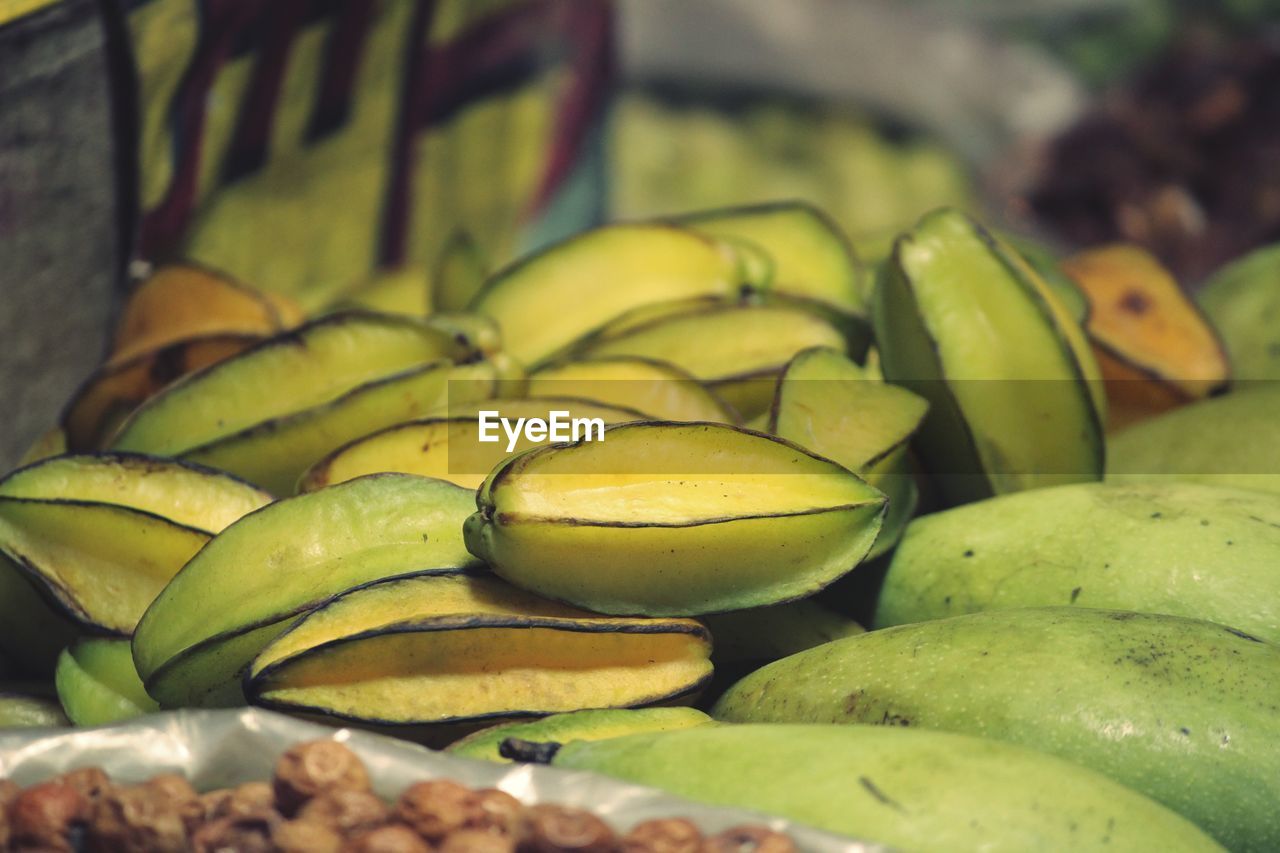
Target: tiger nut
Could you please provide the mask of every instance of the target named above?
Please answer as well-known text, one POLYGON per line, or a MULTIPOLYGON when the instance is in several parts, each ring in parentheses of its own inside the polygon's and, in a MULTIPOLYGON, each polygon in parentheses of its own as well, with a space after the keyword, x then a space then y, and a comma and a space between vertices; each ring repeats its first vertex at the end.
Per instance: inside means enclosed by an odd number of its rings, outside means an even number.
POLYGON ((217 789, 199 795, 197 800, 200 811, 199 823, 213 820, 223 815, 217 814, 231 795, 231 789, 217 789))
POLYGON ((152 793, 158 798, 171 804, 178 814, 188 835, 192 833, 205 819, 205 807, 194 788, 185 777, 175 774, 160 774, 146 781, 142 786, 152 793))
POLYGON ((158 795, 153 788, 142 785, 134 787, 117 787, 103 794, 94 805, 87 832, 88 849, 100 853, 182 853, 186 848, 187 833, 177 803, 158 795))
POLYGON ((81 792, 71 785, 57 780, 26 788, 17 795, 9 808, 10 844, 13 849, 36 848, 52 851, 72 851, 71 837, 72 831, 83 824, 88 816, 89 803, 81 792))
POLYGON ((8 812, 10 804, 17 796, 21 789, 17 784, 7 779, 0 779, 0 849, 7 849, 10 833, 8 812))
POLYGON ((537 805, 525 809, 521 848, 539 853, 553 853, 557 851, 578 851, 582 853, 606 853, 617 848, 616 840, 612 829, 595 815, 583 809, 552 805, 537 805))
POLYGON ((479 829, 514 837, 519 833, 524 805, 512 795, 497 789, 482 789, 473 792, 468 803, 468 813, 464 826, 469 829, 479 829))
POLYGON ((390 817, 390 808, 378 797, 369 791, 349 790, 338 790, 325 793, 308 800, 297 812, 297 818, 328 826, 344 834, 362 832, 386 823, 390 817))
POLYGON ((447 834, 464 827, 472 814, 473 792, 460 784, 447 780, 434 780, 415 783, 403 791, 395 806, 395 817, 432 843, 440 842, 447 834))
POLYGON ((360 759, 348 747, 334 741, 320 740, 299 744, 286 751, 277 762, 273 784, 277 806, 283 814, 291 817, 308 799, 325 792, 339 790, 369 791, 371 786, 367 771, 360 759))
POLYGON ((358 835, 351 839, 344 849, 344 853, 431 853, 432 847, 410 828, 399 824, 389 824, 358 835))
POLYGON ((141 784, 158 797, 168 801, 177 806, 181 806, 197 800, 199 796, 195 789, 185 777, 177 774, 159 774, 141 784))
POLYGON ((257 814, 274 808, 274 795, 271 786, 264 782, 248 782, 233 788, 215 792, 202 798, 207 819, 216 819, 257 814))
POLYGON ((697 826, 687 819, 672 818, 647 820, 636 825, 620 840, 623 853, 697 853, 703 842, 703 836, 697 826))
POLYGON ((516 846, 516 839, 510 835, 481 829, 461 829, 447 835, 438 848, 439 853, 514 853, 516 846))
POLYGON ((56 777, 53 781, 58 781, 71 786, 81 793, 86 799, 91 804, 112 788, 113 784, 103 768, 91 766, 71 770, 56 777))
POLYGON ((296 819, 277 823, 272 829, 270 838, 280 853, 339 853, 343 846, 343 839, 341 834, 330 826, 310 820, 296 819))
POLYGON ((196 853, 274 853, 276 846, 272 839, 273 832, 278 824, 282 822, 278 815, 267 811, 256 814, 221 818, 205 824, 194 833, 191 839, 191 850, 196 853))

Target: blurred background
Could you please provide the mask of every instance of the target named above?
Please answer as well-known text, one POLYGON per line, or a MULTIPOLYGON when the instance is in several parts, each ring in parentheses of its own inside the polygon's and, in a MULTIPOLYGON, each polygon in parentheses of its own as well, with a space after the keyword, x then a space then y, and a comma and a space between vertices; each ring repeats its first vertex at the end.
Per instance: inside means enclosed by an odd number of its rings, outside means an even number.
POLYGON ((316 311, 352 301, 369 303, 428 278, 460 240, 487 270, 594 222, 786 198, 806 198, 831 213, 869 265, 884 259, 895 234, 932 207, 953 204, 1059 250, 1121 239, 1149 247, 1189 289, 1246 249, 1280 239, 1280 0, 787 0, 202 0, 5 0, 0 3, 0 328, 0 387, 9 415, 0 436, 0 461, 10 465, 58 417, 59 408, 105 352, 114 310, 132 280, 158 261, 192 259, 316 311))

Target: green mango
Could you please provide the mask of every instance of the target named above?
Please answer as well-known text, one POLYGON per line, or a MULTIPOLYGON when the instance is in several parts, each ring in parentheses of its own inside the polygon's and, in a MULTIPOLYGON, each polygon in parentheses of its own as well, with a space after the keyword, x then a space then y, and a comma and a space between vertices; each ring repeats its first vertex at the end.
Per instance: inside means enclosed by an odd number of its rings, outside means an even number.
POLYGON ((727 722, 867 723, 943 730, 1020 744, 1093 769, 1181 813, 1233 850, 1273 850, 1280 846, 1280 735, 1280 648, 1236 630, 1205 621, 1131 612, 1062 607, 999 611, 907 625, 837 641, 786 658, 752 673, 724 694, 712 714, 727 722))
POLYGON ((460 756, 498 762, 511 762, 499 752, 502 744, 509 736, 530 741, 553 740, 560 743, 578 740, 599 740, 644 732, 659 732, 712 724, 712 719, 704 712, 689 707, 654 707, 633 709, 616 708, 583 710, 551 715, 537 720, 510 722, 484 728, 450 744, 445 750, 460 756))
POLYGON ((1209 620, 1247 631, 1271 642, 1280 642, 1280 503, 1272 495, 1186 483, 1081 484, 1009 495, 922 517, 909 525, 888 569, 877 606, 875 625, 884 627, 981 611, 1030 606, 1070 605, 1162 613, 1209 620))
POLYGON ((553 753, 555 766, 603 773, 708 803, 760 810, 834 832, 923 853, 931 851, 1126 850, 1218 850, 1222 849, 1183 817, 1099 774, 1057 758, 995 741, 934 731, 868 726, 746 724, 702 727, 598 741, 578 741, 530 752, 553 753))
POLYGON ((60 653, 54 680, 58 697, 67 716, 74 725, 85 726, 102 725, 128 719, 158 710, 159 706, 146 692, 132 660, 130 640, 126 638, 98 638, 84 637, 60 653))
POLYGON ((1130 427, 1109 438, 1107 466, 1108 482, 1185 481, 1280 493, 1280 385, 1261 382, 1219 397, 1195 402, 1130 427))
POLYGON ((1253 251, 1217 271, 1197 294, 1197 301, 1220 334, 1231 361, 1233 377, 1237 380, 1280 379, 1280 244, 1273 244, 1253 251))
POLYGON ((866 632, 864 628, 851 618, 812 599, 808 598, 763 607, 705 615, 699 618, 713 634, 712 659, 718 669, 723 665, 765 663, 837 639, 866 632))
POLYGON ((965 215, 943 208, 925 216, 913 230, 900 237, 882 274, 872 307, 872 319, 885 380, 918 392, 931 406, 915 445, 944 498, 953 504, 1035 487, 1101 479, 1105 401, 1097 366, 1082 329, 1019 253, 965 215))

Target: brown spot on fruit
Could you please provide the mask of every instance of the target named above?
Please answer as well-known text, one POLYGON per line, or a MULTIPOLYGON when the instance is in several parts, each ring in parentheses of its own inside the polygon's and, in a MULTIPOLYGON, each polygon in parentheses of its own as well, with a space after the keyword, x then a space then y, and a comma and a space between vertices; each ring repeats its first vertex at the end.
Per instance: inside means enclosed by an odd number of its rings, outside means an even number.
POLYGON ((1126 291, 1118 302, 1118 306, 1125 312, 1138 316, 1145 315, 1152 307, 1152 302, 1140 289, 1134 288, 1126 291))

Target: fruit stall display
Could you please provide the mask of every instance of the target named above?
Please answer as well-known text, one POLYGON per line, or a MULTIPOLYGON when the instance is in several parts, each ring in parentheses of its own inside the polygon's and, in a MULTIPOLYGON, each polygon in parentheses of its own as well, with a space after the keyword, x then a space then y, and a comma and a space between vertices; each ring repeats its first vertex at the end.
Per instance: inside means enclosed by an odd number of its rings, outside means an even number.
POLYGON ((895 236, 928 210, 944 205, 975 209, 978 192, 968 164, 941 143, 922 132, 845 105, 790 96, 742 93, 734 97, 656 86, 625 91, 615 101, 609 136, 609 192, 613 216, 625 219, 652 217, 673 211, 765 203, 778 199, 802 199, 830 214, 851 239, 862 261, 876 264, 888 254, 895 236))
POLYGON ((590 772, 473 760, 361 731, 328 727, 257 709, 233 711, 185 710, 101 729, 66 729, 35 739, 0 731, 9 777, 0 786, 7 822, 0 824, 5 849, 180 850, 367 851, 493 851, 627 851, 768 849, 782 853, 880 853, 881 847, 816 830, 779 817, 699 803, 590 772))
MULTIPOLYGON (((1274 849, 1280 842, 1280 600, 1276 388, 1232 381, 1229 353, 1258 381, 1275 369, 1266 319, 1280 309, 1274 249, 1244 258, 1215 275, 1195 305, 1156 258, 1134 245, 1095 246, 1064 257, 950 207, 930 211, 901 233, 872 272, 826 213, 798 200, 597 226, 493 271, 460 239, 430 276, 367 285, 313 311, 205 267, 177 262, 152 267, 134 287, 107 356, 19 468, 0 480, 0 647, 9 681, 0 702, 5 724, 45 727, 0 743, 32 746, 66 723, 137 737, 181 710, 256 707, 314 723, 373 731, 447 752, 463 767, 524 762, 615 777, 707 804, 743 808, 854 839, 906 849, 1274 849), (569 441, 546 441, 557 414, 601 429, 569 441), (532 428, 480 438, 491 414, 532 428)), ((4 787, 11 844, 52 843, 30 811, 50 795, 58 845, 135 831, 133 813, 161 814, 176 850, 225 831, 269 849, 373 831, 441 849, 550 850, 533 811, 509 822, 467 824, 461 841, 417 829, 399 790, 308 808, 261 783, 243 815, 135 767, 126 780, 36 779, 19 763, 26 791, 4 787)), ((695 826, 684 838, 644 842, 578 814, 578 849, 785 850, 800 840, 743 830, 727 841, 695 826)), ((437 780, 430 809, 476 796, 437 780)))
MULTIPOLYGON (((18 399, 8 446, 48 429, 0 479, 0 851, 434 851, 442 853, 821 853, 1068 850, 1280 850, 1280 198, 1275 1, 968 4, 954 42, 928 42, 935 0, 863 5, 918 24, 906 44, 1001 48, 978 88, 1016 113, 1037 101, 1064 121, 1023 138, 963 97, 949 103, 1008 146, 986 159, 907 102, 667 76, 615 69, 614 4, 591 2, 80 4, 41 0, 0 11, 0 44, 31 46, 3 21, 110 23, 93 43, 130 42, 141 131, 110 216, 121 289, 105 352, 52 418, 18 399), (1053 59, 1071 91, 1015 86, 1007 46, 1053 59)), ((43 248, 14 267, 32 292, 62 274, 43 248)), ((24 146, 39 138, 42 82, 13 110, 24 146)), ((50 219, 42 246, 64 244, 64 226, 50 219)), ((921 62, 902 90, 947 66, 921 62)), ((25 383, 60 395, 54 370, 25 383)))
POLYGON ((451 780, 418 781, 401 791, 390 806, 374 793, 367 768, 357 754, 341 743, 323 739, 296 744, 279 756, 270 779, 199 793, 184 776, 160 773, 138 784, 122 784, 97 767, 80 768, 23 789, 7 779, 0 792, 9 817, 5 832, 17 848, 61 848, 76 825, 90 850, 277 850, 310 853, 392 850, 421 853, 432 850, 465 851, 512 849, 517 843, 530 849, 552 851, 625 849, 639 851, 683 844, 711 850, 732 850, 744 845, 786 851, 796 849, 790 838, 765 826, 737 825, 705 839, 697 826, 685 818, 654 819, 638 823, 619 839, 602 819, 586 810, 544 803, 525 808, 514 796, 496 788, 472 789, 451 780))

